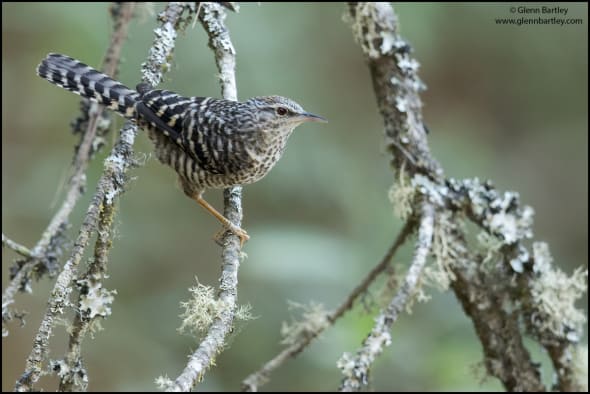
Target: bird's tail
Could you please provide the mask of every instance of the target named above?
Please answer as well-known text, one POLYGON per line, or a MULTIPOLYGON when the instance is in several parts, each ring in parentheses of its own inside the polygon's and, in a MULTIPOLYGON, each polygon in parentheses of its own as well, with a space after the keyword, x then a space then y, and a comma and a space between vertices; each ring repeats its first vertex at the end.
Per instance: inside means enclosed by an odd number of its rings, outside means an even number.
POLYGON ((106 75, 79 61, 70 57, 59 54, 51 53, 37 66, 37 74, 51 83, 94 101, 103 104, 116 111, 127 118, 133 118, 135 115, 135 106, 140 96, 137 92, 132 90, 106 75))

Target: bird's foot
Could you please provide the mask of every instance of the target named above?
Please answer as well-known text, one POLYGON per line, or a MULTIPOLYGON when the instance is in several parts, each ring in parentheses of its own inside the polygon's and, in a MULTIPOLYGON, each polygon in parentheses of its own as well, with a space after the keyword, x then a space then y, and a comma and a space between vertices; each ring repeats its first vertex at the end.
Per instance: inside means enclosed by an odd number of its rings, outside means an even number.
POLYGON ((235 235, 239 237, 240 241, 240 247, 243 247, 244 245, 250 238, 246 231, 239 227, 234 225, 232 225, 222 229, 218 232, 216 234, 213 238, 218 245, 223 246, 223 236, 227 231, 231 231, 235 235))

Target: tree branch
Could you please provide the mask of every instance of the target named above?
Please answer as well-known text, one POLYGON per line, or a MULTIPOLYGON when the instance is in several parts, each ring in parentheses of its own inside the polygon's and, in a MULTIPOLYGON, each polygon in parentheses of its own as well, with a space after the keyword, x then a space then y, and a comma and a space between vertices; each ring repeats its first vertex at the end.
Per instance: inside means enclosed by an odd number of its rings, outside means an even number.
POLYGON ((111 153, 105 161, 103 174, 99 181, 97 190, 95 194, 98 211, 97 217, 90 224, 89 231, 96 231, 97 236, 93 260, 89 264, 87 271, 75 279, 75 284, 79 291, 78 299, 76 303, 76 313, 69 338, 68 351, 63 361, 52 362, 52 370, 57 373, 60 378, 59 391, 86 391, 88 379, 81 355, 82 342, 87 332, 91 330, 98 318, 105 318, 111 314, 110 306, 117 291, 108 291, 103 288, 102 281, 105 277, 108 260, 108 252, 112 243, 112 227, 117 197, 123 193, 128 179, 126 175, 127 170, 136 164, 133 158, 133 145, 138 128, 130 121, 121 129, 120 136, 111 153))
POLYGON ((172 58, 174 48, 178 30, 183 30, 191 21, 196 11, 193 3, 179 2, 169 2, 163 12, 157 15, 161 25, 154 30, 155 38, 149 52, 147 61, 142 64, 142 81, 149 84, 153 87, 157 86, 161 81, 163 74, 171 68, 169 62, 172 58))
POLYGON ((2 247, 7 247, 15 252, 20 255, 28 259, 37 259, 37 255, 36 257, 31 250, 24 246, 10 239, 3 234, 2 235, 2 247))
MULTIPOLYGON (((86 391, 88 378, 81 356, 82 342, 87 332, 91 331, 98 317, 106 318, 111 312, 110 305, 113 300, 114 291, 110 292, 104 289, 101 282, 106 272, 108 260, 108 251, 112 243, 112 227, 115 201, 111 198, 104 201, 100 211, 96 230, 97 238, 95 245, 94 259, 89 261, 89 265, 86 272, 77 278, 76 285, 79 291, 76 303, 77 309, 70 332, 67 352, 63 360, 52 361, 53 371, 57 373, 60 378, 59 391, 86 391)), ((132 18, 136 7, 136 3, 116 3, 111 6, 111 13, 114 24, 114 31, 103 61, 102 71, 114 77, 117 73, 123 44, 127 36, 128 25, 132 18)), ((123 167, 109 175, 112 181, 116 180, 123 183, 108 185, 108 193, 115 195, 126 181, 126 171, 128 167, 134 164, 132 157, 132 146, 136 131, 131 124, 127 124, 121 131, 121 135, 107 161, 111 163, 124 163, 123 167)))
POLYGON ((381 3, 349 3, 347 17, 351 23, 354 37, 361 47, 368 61, 379 109, 384 119, 386 141, 387 147, 393 155, 392 163, 395 168, 400 169, 403 163, 413 172, 421 172, 436 179, 442 179, 442 169, 436 160, 431 156, 426 137, 426 133, 421 112, 422 104, 419 94, 426 87, 417 75, 419 65, 417 61, 409 56, 410 47, 397 32, 397 18, 389 4, 381 3), (385 75, 392 78, 385 81, 385 75))
POLYGON ((345 376, 340 387, 340 391, 359 391, 368 381, 369 369, 378 355, 382 353, 385 347, 391 344, 390 330, 400 313, 404 310, 418 290, 418 284, 431 249, 434 231, 434 218, 435 214, 434 207, 429 203, 423 203, 422 208, 416 248, 413 260, 401 287, 386 309, 380 313, 373 328, 354 357, 345 352, 338 362, 338 366, 345 376))
MULTIPOLYGON (((190 391, 213 363, 215 357, 223 350, 226 336, 231 332, 237 304, 238 271, 241 255, 239 238, 231 232, 226 232, 222 240, 223 247, 222 256, 219 298, 222 309, 217 315, 198 347, 190 357, 186 367, 178 377, 166 387, 166 391, 190 391)), ((215 3, 199 3, 199 13, 198 18, 209 36, 209 46, 213 50, 219 73, 223 98, 230 100, 237 100, 237 89, 235 79, 235 50, 224 22, 226 15, 222 5, 215 3)), ((241 225, 242 212, 241 203, 242 187, 235 187, 224 190, 224 215, 237 226, 241 225)))
MULTIPOLYGON (((532 236, 533 209, 520 202, 518 192, 498 192, 489 181, 446 179, 441 165, 430 155, 419 93, 425 88, 418 76, 418 62, 411 57, 411 48, 400 36, 397 18, 389 3, 348 3, 347 14, 355 38, 366 56, 379 109, 384 121, 385 138, 395 176, 391 194, 394 207, 406 224, 379 264, 360 282, 337 308, 329 313, 321 312, 321 323, 302 330, 280 353, 243 381, 243 391, 255 391, 267 381, 272 371, 307 348, 324 330, 337 322, 389 265, 391 259, 415 228, 419 227, 414 257, 403 282, 385 310, 380 312, 371 331, 353 356, 345 352, 337 364, 344 374, 340 391, 360 391, 368 382, 370 369, 376 359, 391 342, 391 328, 420 289, 422 276, 445 289, 451 288, 470 320, 482 345, 487 373, 498 378, 508 391, 544 391, 539 364, 534 362, 524 344, 524 335, 528 334, 548 351, 556 377, 552 390, 579 391, 588 386, 579 374, 581 360, 579 343, 586 320, 585 313, 574 306, 587 290, 587 270, 578 269, 570 277, 554 267, 547 244, 537 242, 527 246, 532 236), (477 241, 467 241, 464 223, 469 220, 478 227, 477 241), (434 257, 432 266, 425 266, 429 255, 434 257)), ((8 334, 5 324, 17 315, 11 311, 16 292, 30 291, 32 281, 47 273, 57 278, 23 373, 14 388, 18 391, 34 391, 36 383, 45 372, 49 351, 49 342, 55 326, 69 308, 75 311, 67 352, 62 360, 50 360, 51 369, 60 377, 59 391, 86 390, 88 378, 82 357, 82 343, 87 333, 111 312, 110 308, 115 292, 104 288, 117 199, 127 184, 127 171, 134 165, 133 144, 138 129, 131 123, 126 124, 105 162, 103 171, 67 261, 59 272, 58 258, 65 243, 64 231, 69 224, 69 217, 85 188, 87 167, 108 129, 108 114, 101 106, 82 100, 82 114, 73 122, 74 133, 80 133, 63 202, 34 247, 30 249, 2 235, 2 244, 20 255, 11 269, 11 279, 2 296, 3 336, 8 334), (94 254, 85 273, 79 274, 79 266, 95 233, 94 254), (70 299, 73 290, 79 291, 75 303, 70 299)), ((225 24, 225 9, 237 10, 237 3, 185 3, 171 2, 158 17, 160 24, 154 31, 155 37, 146 62, 142 64, 142 81, 154 87, 160 83, 163 73, 169 69, 177 33, 197 17, 208 34, 219 72, 223 98, 237 100, 235 73, 235 51, 225 24)), ((163 384, 167 391, 189 391, 199 382, 226 344, 237 310, 238 272, 242 255, 239 238, 227 230, 222 239, 221 271, 216 313, 201 342, 178 377, 163 384)), ((110 8, 115 22, 111 43, 105 55, 103 71, 115 76, 128 24, 133 15, 133 3, 118 3, 110 8)), ((224 189, 224 213, 237 227, 242 225, 242 187, 224 189)))
POLYGON ((324 331, 336 323, 336 321, 352 308, 357 299, 366 292, 369 287, 382 272, 386 270, 389 265, 391 260, 398 250, 404 243, 408 237, 413 231, 416 224, 415 220, 409 219, 406 223, 387 252, 382 259, 365 277, 353 290, 337 308, 326 316, 326 320, 327 324, 317 325, 314 326, 315 330, 306 332, 304 336, 299 337, 297 341, 284 349, 280 353, 264 364, 261 368, 244 379, 242 383, 242 391, 255 392, 263 385, 267 383, 273 370, 277 368, 290 358, 294 358, 308 346, 324 331))
MULTIPOLYGON (((114 291, 110 292, 104 289, 101 282, 105 277, 108 260, 108 251, 112 243, 112 229, 115 200, 111 198, 104 200, 99 215, 96 232, 97 238, 95 245, 94 259, 89 261, 89 265, 87 271, 76 279, 78 290, 77 309, 70 332, 68 350, 63 361, 52 361, 53 366, 52 370, 57 373, 60 378, 59 391, 86 391, 88 379, 86 370, 81 357, 82 342, 87 332, 91 331, 98 317, 104 318, 111 313, 110 305, 113 300, 114 291)), ((114 77, 117 75, 123 43, 127 36, 128 27, 136 7, 136 3, 116 3, 111 6, 111 14, 114 22, 112 38, 103 61, 102 71, 114 77)), ((111 181, 107 193, 114 195, 119 193, 126 181, 126 171, 130 166, 135 164, 132 157, 132 147, 136 131, 130 123, 121 130, 119 139, 106 163, 124 163, 121 168, 114 167, 114 171, 107 176, 111 181), (115 180, 122 183, 115 185, 115 180)))
POLYGON ((573 358, 560 356, 572 353, 580 337, 585 317, 573 304, 586 290, 587 273, 579 270, 570 279, 551 265, 551 261, 541 252, 540 259, 532 258, 523 241, 532 238, 532 207, 522 206, 516 192, 499 193, 489 181, 444 179, 442 167, 429 154, 419 95, 424 86, 417 76, 418 62, 410 56, 411 48, 399 35, 396 15, 388 3, 348 3, 348 17, 356 40, 361 46, 368 62, 380 111, 384 119, 386 140, 393 157, 392 163, 400 178, 408 181, 394 184, 392 195, 399 197, 392 202, 403 207, 397 212, 411 212, 416 209, 412 202, 416 193, 425 194, 438 211, 433 250, 443 288, 450 285, 472 321, 484 349, 486 367, 489 374, 497 377, 508 391, 543 391, 538 364, 533 362, 523 343, 519 321, 526 322, 527 331, 548 350, 559 380, 556 386, 561 389, 581 387, 575 385, 573 358), (482 229, 475 247, 466 243, 462 222, 469 219, 482 229), (511 313, 506 312, 504 305, 511 305, 511 313), (550 304, 562 306, 557 310, 550 304))
POLYGON ((99 184, 99 188, 93 197, 78 235, 70 258, 65 264, 62 270, 58 276, 48 302, 48 308, 43 318, 37 334, 34 341, 32 350, 26 362, 26 367, 25 371, 17 382, 15 387, 15 391, 32 391, 42 372, 43 363, 46 359, 49 352, 49 339, 52 333, 56 318, 64 314, 67 307, 70 306, 69 296, 72 290, 71 283, 74 277, 93 229, 97 220, 100 207, 104 195, 104 191, 99 184))
MULTIPOLYGON (((18 391, 32 391, 42 372, 42 366, 49 352, 48 344, 56 319, 62 315, 67 307, 72 306, 68 296, 73 291, 72 282, 76 276, 79 264, 93 232, 102 229, 108 228, 106 234, 99 234, 95 251, 96 257, 95 266, 90 267, 88 273, 100 276, 106 265, 106 252, 110 243, 109 237, 115 200, 122 192, 127 179, 126 171, 135 164, 132 158, 132 148, 137 130, 133 123, 128 122, 121 131, 121 134, 110 155, 105 161, 104 170, 81 227, 71 255, 58 277, 48 302, 49 306, 42 321, 31 352, 26 363, 26 369, 14 388, 18 391)), ((65 361, 52 362, 54 369, 61 377, 60 389, 84 388, 87 380, 86 372, 80 362, 80 343, 89 326, 87 319, 110 314, 111 293, 104 291, 99 281, 80 280, 77 284, 82 287, 79 306, 82 316, 77 318, 76 325, 70 338, 70 350, 65 361), (89 300, 90 295, 94 297, 93 302, 89 300)), ((143 66, 144 71, 143 80, 155 85, 160 82, 163 72, 168 69, 165 62, 171 58, 177 29, 180 25, 181 15, 188 7, 181 3, 170 3, 159 17, 163 25, 155 30, 156 37, 148 60, 143 66)), ((120 23, 115 26, 115 33, 106 57, 106 64, 116 61, 126 26, 132 14, 132 10, 124 6, 118 14, 120 23)))
MULTIPOLYGON (((34 273, 39 278, 45 271, 54 276, 57 271, 57 257, 63 243, 63 232, 67 226, 70 214, 73 210, 80 196, 84 193, 86 180, 85 173, 89 162, 93 155, 102 144, 102 136, 110 129, 110 114, 105 112, 103 107, 86 99, 81 99, 81 114, 72 122, 73 132, 81 134, 81 141, 76 147, 72 167, 73 173, 69 180, 66 196, 60 208, 51 220, 49 225, 32 251, 36 259, 29 257, 11 270, 11 282, 3 292, 3 332, 7 332, 5 325, 10 319, 11 314, 8 308, 14 301, 14 296, 18 290, 23 291, 30 291, 30 282, 34 273)), ((102 71, 111 76, 116 77, 122 45, 127 33, 127 27, 133 13, 134 3, 119 3, 112 6, 111 11, 114 21, 114 31, 108 48, 104 57, 102 71)))

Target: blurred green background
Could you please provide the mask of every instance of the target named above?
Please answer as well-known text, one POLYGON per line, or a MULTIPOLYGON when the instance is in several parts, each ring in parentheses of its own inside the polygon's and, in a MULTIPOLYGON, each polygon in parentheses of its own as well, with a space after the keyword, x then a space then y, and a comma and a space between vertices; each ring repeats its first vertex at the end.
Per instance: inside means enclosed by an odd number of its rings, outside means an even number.
MULTIPOLYGON (((331 121, 326 125, 306 125, 296 130, 283 159, 265 179, 244 189, 244 225, 251 237, 240 272, 239 301, 252 304, 255 320, 239 324, 228 349, 216 359, 217 367, 207 374, 199 390, 236 390, 241 380, 280 350, 280 323, 291 318, 286 301, 325 303, 326 308, 334 308, 383 255, 402 223, 393 215, 387 193, 392 181, 368 69, 348 27, 342 20, 342 4, 274 4, 243 4, 239 14, 230 14, 227 20, 238 55, 237 77, 239 98, 271 94, 287 95, 331 121)), ((588 43, 587 4, 558 4, 568 8, 568 17, 584 18, 583 26, 498 26, 493 18, 511 16, 508 5, 396 4, 403 35, 412 45, 428 90, 423 94, 425 119, 431 130, 430 146, 449 176, 491 178, 501 190, 518 190, 523 201, 535 207, 535 239, 549 242, 557 264, 567 272, 588 262, 588 43)), ((103 324, 105 330, 85 341, 84 355, 90 376, 90 390, 155 390, 154 379, 160 375, 178 376, 189 352, 198 345, 192 337, 178 335, 180 302, 189 298, 187 288, 194 285, 196 275, 203 284, 217 285, 220 249, 211 239, 220 225, 178 189, 174 172, 158 163, 144 134, 139 135, 135 152, 146 157, 145 165, 131 172, 135 178, 120 202, 107 287, 118 291, 112 314, 103 324)), ((106 4, 2 4, 2 229, 6 235, 30 247, 34 245, 61 200, 76 138, 71 135, 68 124, 78 113, 78 97, 48 84, 35 75, 35 67, 48 52, 61 52, 98 67, 112 31, 106 4)), ((494 378, 482 381, 482 352, 471 324, 452 295, 429 289, 433 301, 415 306, 412 314, 403 316, 393 330, 393 344, 374 366, 373 390, 501 390, 494 378)), ((343 352, 356 349, 373 323, 374 312, 367 314, 359 306, 307 351, 275 372, 265 390, 335 390, 341 378, 335 362, 343 352)), ((214 63, 200 24, 179 35, 173 66, 162 86, 187 95, 220 96, 214 63)), ((11 390, 25 363, 52 284, 46 279, 34 286, 34 294, 17 296, 17 308, 29 311, 25 328, 12 324, 2 347, 2 389, 11 390)), ((151 12, 144 6, 131 24, 119 78, 132 88, 139 80, 139 68, 152 41, 156 15, 164 6, 155 3, 151 12)), ((71 219, 70 237, 74 236, 102 168, 107 149, 89 166, 88 190, 71 219)), ((52 340, 52 358, 62 357, 66 345, 63 327, 58 327, 52 340)), ((14 254, 3 249, 3 287, 14 254)), ((547 357, 531 342, 530 349, 547 372, 547 357)), ((208 201, 221 208, 221 191, 208 192, 208 201)), ((47 376, 40 387, 55 391, 56 378, 47 376)), ((404 266, 412 251, 408 247, 394 261, 404 266)), ((380 297, 378 285, 367 299, 380 297)))

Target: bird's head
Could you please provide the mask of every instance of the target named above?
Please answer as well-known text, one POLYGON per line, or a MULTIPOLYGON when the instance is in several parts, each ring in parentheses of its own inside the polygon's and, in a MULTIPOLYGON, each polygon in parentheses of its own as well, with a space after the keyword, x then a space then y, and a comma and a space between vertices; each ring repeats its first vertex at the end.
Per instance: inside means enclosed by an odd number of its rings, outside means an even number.
POLYGON ((281 96, 263 96, 251 98, 247 103, 254 106, 258 123, 262 125, 261 129, 271 132, 290 135, 294 128, 305 122, 328 122, 325 118, 305 111, 299 104, 292 100, 281 96))

